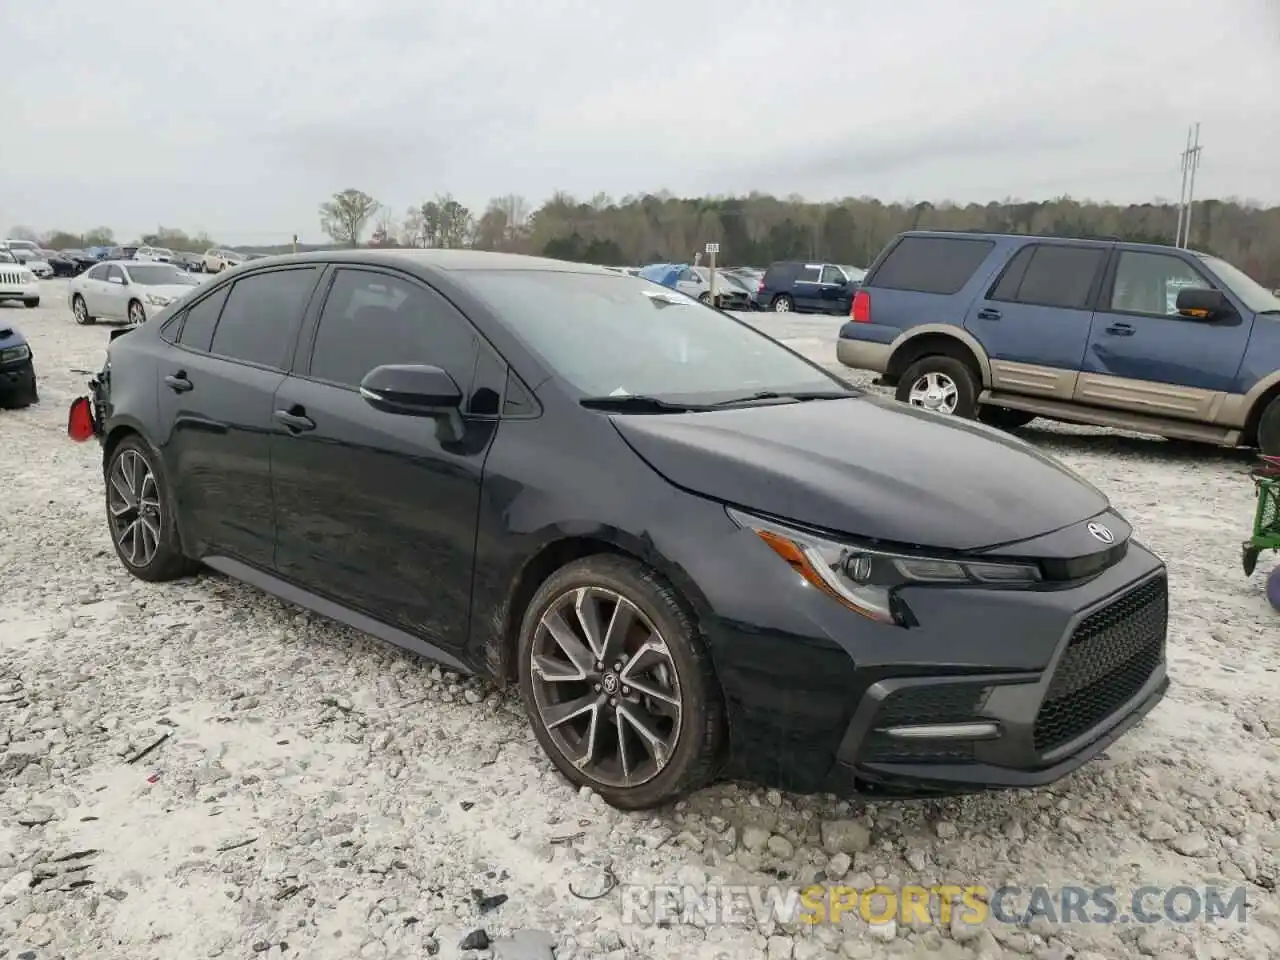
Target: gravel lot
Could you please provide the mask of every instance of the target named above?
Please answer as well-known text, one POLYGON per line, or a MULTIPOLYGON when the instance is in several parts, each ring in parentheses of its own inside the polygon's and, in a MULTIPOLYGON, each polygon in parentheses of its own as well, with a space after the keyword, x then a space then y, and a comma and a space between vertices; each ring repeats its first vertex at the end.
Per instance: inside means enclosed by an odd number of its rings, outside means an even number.
MULTIPOLYGON (((482 928, 499 958, 624 958, 1040 957, 1262 958, 1280 956, 1280 751, 1279 623, 1262 587, 1271 559, 1246 580, 1238 559, 1253 507, 1247 456, 1094 430, 1034 425, 1023 432, 1107 491, 1171 569, 1171 694, 1148 719, 1100 760, 1049 790, 922 803, 859 803, 721 784, 658 816, 623 815, 570 788, 542 758, 512 694, 500 694, 215 575, 158 587, 129 579, 112 554, 103 515, 99 449, 65 439, 66 406, 86 379, 68 368, 100 366, 108 330, 74 326, 59 282, 47 282, 41 309, 0 308, 0 323, 16 323, 34 344, 43 402, 29 410, 0 412, 0 956, 31 958, 356 957, 489 956, 459 944, 482 928), (1140 885, 1245 885, 1249 923, 955 925, 803 926, 749 918, 735 925, 625 926, 619 890, 594 901, 610 874, 626 883, 741 884, 803 883, 822 877, 864 888, 872 883, 1114 885, 1123 895, 1140 885)), ((760 323, 833 367, 835 320, 769 317, 760 323)))

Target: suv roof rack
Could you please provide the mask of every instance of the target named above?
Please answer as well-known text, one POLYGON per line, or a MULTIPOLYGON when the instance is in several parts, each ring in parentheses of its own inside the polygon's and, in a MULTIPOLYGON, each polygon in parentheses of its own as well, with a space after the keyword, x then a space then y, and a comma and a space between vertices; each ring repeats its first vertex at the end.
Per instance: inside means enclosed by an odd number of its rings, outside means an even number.
POLYGON ((977 228, 967 228, 958 230, 923 230, 918 232, 960 233, 995 236, 1022 236, 1052 239, 1065 239, 1106 242, 1130 242, 1118 236, 1104 235, 1091 236, 1071 234, 1026 234, 1003 230, 989 230, 977 228))

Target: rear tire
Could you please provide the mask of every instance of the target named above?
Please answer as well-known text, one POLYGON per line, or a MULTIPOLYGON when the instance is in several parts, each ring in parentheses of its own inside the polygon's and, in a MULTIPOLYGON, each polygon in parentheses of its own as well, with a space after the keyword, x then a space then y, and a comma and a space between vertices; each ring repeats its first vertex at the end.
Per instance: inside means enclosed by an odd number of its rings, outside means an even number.
POLYGON ((700 303, 706 304, 710 304, 711 300, 710 294, 708 292, 704 292, 697 297, 700 303))
POLYGON ((921 409, 932 409, 923 398, 933 385, 940 396, 936 412, 973 420, 977 414, 978 379, 969 366, 956 358, 945 355, 929 355, 911 364, 899 379, 895 394, 896 400, 921 409))
POLYGON ((1031 412, 996 406, 983 405, 978 409, 977 419, 981 422, 1003 430, 1014 430, 1026 425, 1035 419, 1037 415, 1031 412))
POLYGON ((183 554, 177 524, 177 515, 160 456, 137 434, 125 438, 115 447, 104 467, 106 494, 105 501, 110 535, 118 557, 128 572, 139 579, 152 582, 169 581, 194 574, 201 566, 183 554))
POLYGON ((694 616, 681 596, 656 571, 628 557, 595 555, 572 562, 550 576, 537 591, 524 614, 518 648, 520 693, 534 734, 557 769, 577 787, 588 786, 615 808, 634 811, 668 804, 710 782, 718 768, 726 735, 723 698, 694 616), (609 607, 631 609, 632 622, 617 646, 591 643, 583 621, 599 625, 594 635, 600 638, 614 621, 609 607), (558 609, 588 670, 576 670, 567 658, 567 646, 556 641, 542 622, 558 609), (661 752, 643 746, 632 723, 622 724, 629 733, 619 736, 619 715, 626 710, 643 719, 666 746, 661 752), (565 704, 589 704, 566 716, 565 704), (578 603, 595 616, 579 617, 578 603), (663 697, 640 692, 641 684, 663 697), (559 706, 560 722, 550 722, 559 706), (670 703, 679 704, 674 719, 670 703))
POLYGON ((1257 441, 1259 452, 1269 456, 1280 456, 1280 395, 1270 401, 1260 419, 1257 431, 1257 441))
POLYGON ((782 313, 795 311, 795 306, 794 301, 788 294, 781 294, 772 301, 770 309, 774 312, 782 313))

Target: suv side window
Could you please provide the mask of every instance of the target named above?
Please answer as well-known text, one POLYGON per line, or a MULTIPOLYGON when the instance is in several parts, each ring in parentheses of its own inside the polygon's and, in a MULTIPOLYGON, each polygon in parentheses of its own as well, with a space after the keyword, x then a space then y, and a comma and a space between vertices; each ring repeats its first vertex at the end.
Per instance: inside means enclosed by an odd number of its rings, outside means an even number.
POLYGON ((988 299, 1057 308, 1085 309, 1089 306, 1091 290, 1105 260, 1107 249, 1057 244, 1029 244, 1021 249, 1010 262, 988 299))
POLYGON ((810 282, 815 283, 820 281, 821 277, 821 268, 817 265, 803 265, 797 272, 793 282, 799 283, 802 282, 810 282))
POLYGON ((100 264, 91 268, 86 275, 86 279, 100 281, 105 280, 108 268, 106 264, 100 264))
POLYGON ((236 281, 229 294, 213 335, 210 353, 227 358, 282 369, 293 349, 298 328, 320 268, 309 267, 257 273, 236 281))
POLYGON ((109 280, 118 279, 123 282, 126 278, 121 268, 115 265, 108 265, 104 279, 109 280))
POLYGON ((1177 316, 1176 301, 1179 290, 1189 288, 1214 289, 1213 285, 1189 263, 1174 255, 1125 250, 1119 255, 1109 307, 1112 312, 1133 313, 1157 316, 1177 316))
POLYGON ((842 271, 838 267, 830 265, 825 265, 822 269, 821 282, 825 284, 843 284, 847 279, 842 271))
POLYGON ((383 364, 431 364, 449 373, 465 392, 470 386, 475 366, 478 341, 466 320, 443 298, 427 287, 390 275, 366 270, 347 268, 337 270, 321 314, 311 356, 309 374, 312 378, 355 389, 371 370, 383 364))
POLYGON ((205 353, 209 352, 215 328, 230 290, 230 286, 225 286, 187 308, 178 341, 182 346, 205 353))
POLYGON ((908 236, 902 239, 891 251, 869 280, 872 287, 942 295, 955 294, 963 288, 994 247, 994 242, 990 240, 947 237, 908 236))

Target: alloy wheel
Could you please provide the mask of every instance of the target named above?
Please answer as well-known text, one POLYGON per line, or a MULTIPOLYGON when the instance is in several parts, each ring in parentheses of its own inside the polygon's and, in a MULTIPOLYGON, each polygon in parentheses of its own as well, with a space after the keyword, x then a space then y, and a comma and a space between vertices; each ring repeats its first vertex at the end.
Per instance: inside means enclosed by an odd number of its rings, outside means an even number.
POLYGON ((154 559, 160 546, 163 520, 158 485, 152 470, 140 453, 132 449, 126 449, 116 457, 108 477, 107 502, 112 534, 123 556, 133 567, 146 567, 154 559))
POLYGON ((784 297, 777 299, 774 303, 774 312, 790 312, 791 308, 790 301, 784 297))
POLYGON ((87 324, 88 320, 87 308, 85 302, 81 297, 77 296, 74 301, 73 306, 74 317, 77 323, 81 325, 87 324))
POLYGON ((129 304, 128 315, 129 321, 134 324, 141 324, 145 322, 145 314, 141 305, 138 301, 134 301, 129 304))
POLYGON ((959 394, 958 387, 948 375, 936 371, 923 374, 911 386, 908 401, 910 405, 945 414, 954 414, 957 405, 959 394))
POLYGON ((574 587, 551 601, 541 618, 529 649, 533 698, 539 718, 556 749, 586 777, 604 786, 619 788, 636 787, 656 777, 671 759, 681 734, 682 694, 674 658, 660 632, 635 604, 617 592, 601 587, 574 587))

